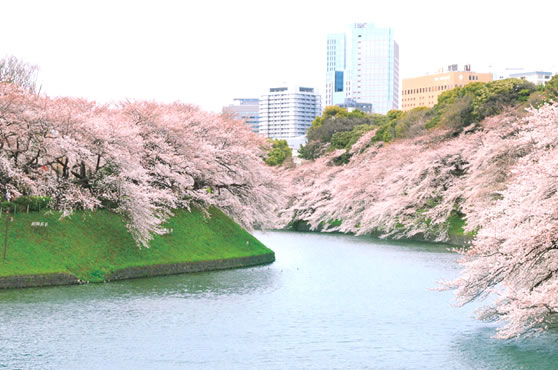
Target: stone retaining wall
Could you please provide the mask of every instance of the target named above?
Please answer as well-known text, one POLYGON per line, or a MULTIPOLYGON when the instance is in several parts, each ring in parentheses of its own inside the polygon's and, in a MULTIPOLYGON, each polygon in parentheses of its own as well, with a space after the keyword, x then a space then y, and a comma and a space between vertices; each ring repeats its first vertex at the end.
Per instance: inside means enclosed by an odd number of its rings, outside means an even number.
MULTIPOLYGON (((215 260, 153 265, 140 267, 133 267, 121 269, 114 272, 106 277, 106 281, 110 281, 177 274, 193 272, 197 272, 218 270, 247 267, 271 263, 275 261, 275 255, 273 252, 267 254, 235 258, 215 260)), ((51 273, 53 274, 33 275, 25 275, 4 277, 0 277, 0 289, 35 287, 78 284, 82 282, 71 274, 65 273, 51 273)))
POLYGON ((153 265, 140 267, 132 267, 118 270, 106 277, 107 281, 119 280, 168 275, 196 272, 219 270, 246 267, 271 263, 275 261, 275 253, 269 253, 261 255, 205 261, 153 265))
POLYGON ((0 277, 0 289, 18 288, 35 287, 45 286, 66 285, 79 284, 81 281, 71 274, 65 273, 50 273, 52 274, 32 275, 24 275, 16 276, 0 277))

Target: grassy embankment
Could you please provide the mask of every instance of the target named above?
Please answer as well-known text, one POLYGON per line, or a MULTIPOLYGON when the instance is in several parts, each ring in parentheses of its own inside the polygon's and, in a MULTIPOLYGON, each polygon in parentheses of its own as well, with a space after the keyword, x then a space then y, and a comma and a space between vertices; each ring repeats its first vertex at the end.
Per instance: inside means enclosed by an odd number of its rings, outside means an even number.
MULTIPOLYGON (((168 235, 158 236, 150 243, 150 248, 139 249, 128 232, 124 223, 118 215, 102 210, 94 212, 77 212, 71 217, 59 221, 59 214, 43 212, 17 213, 9 226, 7 256, 4 262, 0 252, 0 276, 31 275, 63 272, 72 274, 81 280, 93 282, 103 281, 108 274, 119 269, 130 267, 223 259, 259 255, 271 253, 262 243, 217 209, 211 209, 211 219, 206 219, 199 210, 193 209, 191 213, 178 209, 165 226, 174 231, 168 235), (48 227, 44 228, 31 227, 31 222, 48 222, 48 227)), ((6 215, 0 216, 0 251, 3 251, 6 215)))

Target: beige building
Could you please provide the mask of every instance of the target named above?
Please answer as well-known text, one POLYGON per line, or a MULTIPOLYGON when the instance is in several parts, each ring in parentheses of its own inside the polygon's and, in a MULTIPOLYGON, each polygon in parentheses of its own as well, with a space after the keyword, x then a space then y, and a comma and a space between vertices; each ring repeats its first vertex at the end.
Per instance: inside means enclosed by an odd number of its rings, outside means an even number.
POLYGON ((488 82, 493 80, 493 73, 478 73, 470 71, 470 65, 463 66, 463 71, 459 71, 456 64, 448 67, 449 71, 413 78, 403 79, 402 86, 402 101, 401 110, 407 111, 417 107, 433 107, 437 102, 437 98, 442 92, 450 90, 456 87, 462 87, 473 82, 488 82))

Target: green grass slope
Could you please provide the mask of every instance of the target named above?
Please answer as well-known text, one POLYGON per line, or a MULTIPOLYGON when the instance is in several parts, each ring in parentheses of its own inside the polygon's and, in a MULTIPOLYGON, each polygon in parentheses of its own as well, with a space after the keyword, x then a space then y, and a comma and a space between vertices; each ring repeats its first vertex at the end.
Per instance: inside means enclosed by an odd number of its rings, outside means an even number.
MULTIPOLYGON (((7 256, 3 262, 0 252, 0 276, 28 275, 64 272, 73 274, 79 279, 94 282, 103 281, 105 276, 116 270, 129 267, 221 259, 259 255, 273 252, 218 209, 210 209, 211 217, 207 220, 199 210, 193 209, 191 213, 185 210, 177 210, 174 217, 164 226, 174 231, 169 234, 155 237, 150 244, 150 248, 139 249, 128 232, 124 223, 118 215, 102 210, 94 212, 76 212, 72 217, 59 220, 59 214, 41 212, 17 213, 9 226, 7 256), (32 222, 48 222, 48 227, 44 228, 31 227, 32 222)), ((1 215, 0 220, 0 251, 3 252, 6 220, 6 215, 1 215)))

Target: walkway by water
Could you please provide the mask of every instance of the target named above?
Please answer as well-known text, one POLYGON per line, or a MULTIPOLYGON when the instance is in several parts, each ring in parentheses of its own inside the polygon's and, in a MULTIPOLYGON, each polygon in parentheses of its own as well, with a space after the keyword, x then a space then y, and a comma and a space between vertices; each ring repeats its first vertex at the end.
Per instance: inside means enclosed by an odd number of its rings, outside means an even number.
POLYGON ((96 285, 0 291, 0 368, 76 369, 81 368, 266 368, 431 368, 448 369, 555 368, 558 363, 558 348, 555 336, 550 335, 523 341, 500 341, 489 338, 495 333, 493 325, 476 321, 472 316, 473 307, 453 308, 453 293, 433 291, 437 280, 452 278, 457 274, 456 256, 440 245, 381 242, 376 240, 349 236, 306 233, 273 232, 257 233, 257 237, 276 252, 277 261, 271 265, 253 268, 135 280, 96 285))

